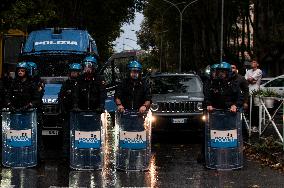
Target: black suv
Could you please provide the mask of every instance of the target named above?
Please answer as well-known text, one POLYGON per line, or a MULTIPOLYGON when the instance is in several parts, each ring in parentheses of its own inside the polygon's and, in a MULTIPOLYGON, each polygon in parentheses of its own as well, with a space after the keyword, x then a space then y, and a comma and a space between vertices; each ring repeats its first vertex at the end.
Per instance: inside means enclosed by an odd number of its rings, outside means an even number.
POLYGON ((151 108, 153 115, 153 121, 152 125, 153 131, 168 130, 179 130, 177 129, 187 130, 185 129, 192 130, 200 129, 204 122, 203 109, 202 110, 204 98, 203 91, 203 86, 202 82, 200 78, 197 74, 193 73, 157 73, 150 76, 149 81, 152 97, 152 103, 151 108))

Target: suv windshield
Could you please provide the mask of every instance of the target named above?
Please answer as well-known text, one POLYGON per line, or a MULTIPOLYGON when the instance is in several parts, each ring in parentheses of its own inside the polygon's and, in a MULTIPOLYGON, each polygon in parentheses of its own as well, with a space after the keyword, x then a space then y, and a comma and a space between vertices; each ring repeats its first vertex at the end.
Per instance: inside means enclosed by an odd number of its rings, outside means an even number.
POLYGON ((202 86, 199 79, 195 76, 181 75, 165 75, 167 76, 162 76, 152 77, 151 80, 151 86, 152 94, 158 94, 177 93, 181 93, 198 92, 202 92, 202 86))

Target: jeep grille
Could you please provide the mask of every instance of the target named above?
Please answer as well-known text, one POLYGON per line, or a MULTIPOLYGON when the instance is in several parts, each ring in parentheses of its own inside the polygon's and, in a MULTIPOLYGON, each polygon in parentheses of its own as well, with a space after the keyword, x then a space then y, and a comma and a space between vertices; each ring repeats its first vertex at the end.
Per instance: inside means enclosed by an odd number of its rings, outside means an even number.
POLYGON ((43 105, 43 112, 47 114, 58 114, 59 113, 59 109, 58 105, 43 105))
POLYGON ((163 112, 193 112, 197 111, 197 102, 158 102, 159 107, 158 110, 158 111, 163 112))

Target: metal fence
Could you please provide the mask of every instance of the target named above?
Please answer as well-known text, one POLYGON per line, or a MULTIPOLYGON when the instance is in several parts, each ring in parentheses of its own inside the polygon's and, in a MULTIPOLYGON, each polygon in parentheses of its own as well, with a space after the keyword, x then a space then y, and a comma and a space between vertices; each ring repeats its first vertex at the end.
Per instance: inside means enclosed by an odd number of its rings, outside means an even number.
MULTIPOLYGON (((278 143, 282 145, 284 151, 284 98, 270 97, 268 98, 264 97, 260 97, 259 100, 258 108, 258 133, 260 138, 265 138, 269 136, 273 136, 273 139, 278 143), (269 106, 265 100, 269 99, 273 101, 272 103, 274 106, 269 106)), ((243 113, 243 117, 244 123, 248 131, 249 135, 250 138, 252 134, 252 118, 257 118, 257 117, 252 117, 252 112, 253 98, 251 95, 250 100, 250 107, 249 114, 247 115, 243 113)))

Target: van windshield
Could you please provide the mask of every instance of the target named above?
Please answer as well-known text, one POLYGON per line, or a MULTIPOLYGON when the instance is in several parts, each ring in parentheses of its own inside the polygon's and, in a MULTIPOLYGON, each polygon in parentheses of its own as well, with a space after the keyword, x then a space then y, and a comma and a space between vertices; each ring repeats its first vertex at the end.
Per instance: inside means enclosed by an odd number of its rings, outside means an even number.
POLYGON ((67 77, 41 77, 41 78, 44 82, 46 84, 61 84, 67 80, 69 78, 67 77))
POLYGON ((202 85, 199 79, 195 76, 191 76, 185 75, 187 76, 173 75, 168 75, 166 76, 161 76, 153 77, 150 79, 152 94, 158 94, 177 93, 181 93, 198 92, 202 92, 202 85))

